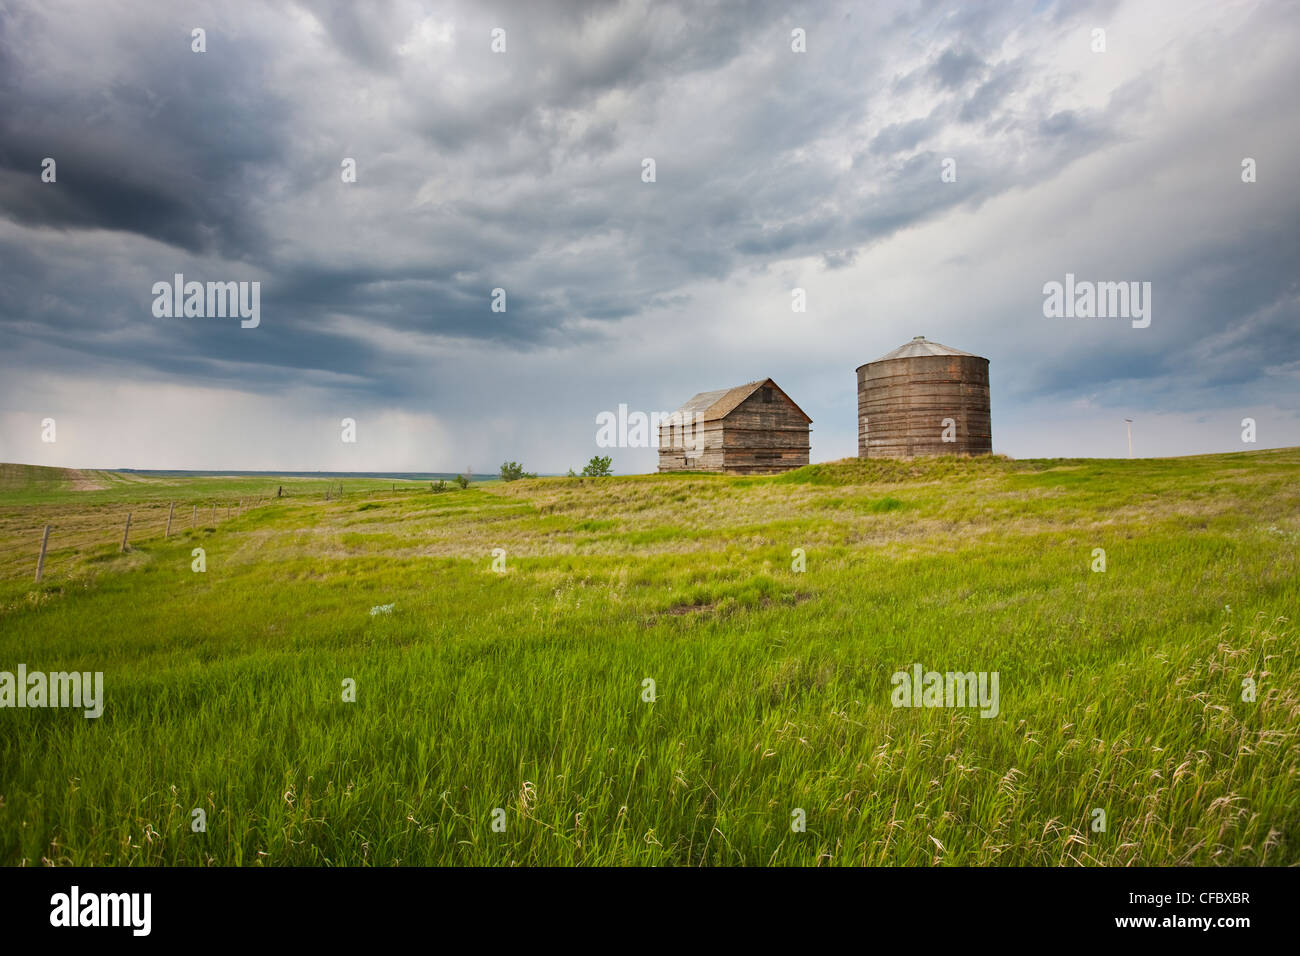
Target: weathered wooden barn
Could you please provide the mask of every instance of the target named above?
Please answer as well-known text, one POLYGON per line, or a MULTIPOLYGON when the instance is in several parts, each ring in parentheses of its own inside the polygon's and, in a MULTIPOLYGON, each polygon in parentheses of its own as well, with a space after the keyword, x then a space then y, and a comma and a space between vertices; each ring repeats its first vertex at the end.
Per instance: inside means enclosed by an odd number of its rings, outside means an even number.
POLYGON ((768 377, 731 388, 698 393, 659 425, 659 471, 695 470, 747 474, 786 471, 809 464, 811 418, 768 377))

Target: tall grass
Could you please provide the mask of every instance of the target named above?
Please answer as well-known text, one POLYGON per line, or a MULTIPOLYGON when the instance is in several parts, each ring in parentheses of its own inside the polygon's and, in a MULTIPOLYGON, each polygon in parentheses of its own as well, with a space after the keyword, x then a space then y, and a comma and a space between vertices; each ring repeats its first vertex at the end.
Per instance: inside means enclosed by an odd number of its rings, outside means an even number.
MULTIPOLYGON (((0 669, 104 671, 107 705, 98 721, 73 710, 0 709, 0 861, 10 864, 782 864, 1294 864, 1300 860, 1300 684, 1294 618, 1300 593, 1300 450, 1154 461, 1032 461, 843 462, 762 479, 672 475, 599 480, 537 479, 443 493, 381 480, 339 500, 307 493, 133 549, 70 556, 45 583, 0 579, 0 669), (937 671, 998 671, 1001 711, 892 708, 890 675, 916 663, 937 671), (207 572, 191 571, 193 548, 205 548, 207 572), (1092 572, 1094 548, 1106 549, 1106 572, 1092 572), (493 548, 506 549, 504 574, 492 571, 493 548), (206 811, 207 832, 192 832, 193 810, 206 811), (792 550, 804 550, 807 571, 792 571, 792 550), (342 700, 343 680, 355 680, 356 702, 342 700), (791 830, 796 809, 806 814, 806 832, 791 830)), ((90 491, 23 491, 0 506, 54 512, 109 493, 122 502, 186 492, 176 483, 90 491)))

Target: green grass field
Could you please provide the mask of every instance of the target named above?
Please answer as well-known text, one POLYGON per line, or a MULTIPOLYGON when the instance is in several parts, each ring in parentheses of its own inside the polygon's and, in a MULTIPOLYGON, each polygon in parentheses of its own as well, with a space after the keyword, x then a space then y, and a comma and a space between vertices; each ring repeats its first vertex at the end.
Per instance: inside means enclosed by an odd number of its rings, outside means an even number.
POLYGON ((0 481, 0 671, 103 671, 106 703, 98 720, 73 709, 0 709, 0 862, 7 864, 272 864, 1283 865, 1300 863, 1300 671, 1295 618, 1300 596, 1300 449, 1160 460, 965 460, 837 462, 769 478, 679 475, 486 483, 434 495, 425 484, 354 480, 327 502, 324 480, 252 478, 160 478, 3 466, 0 481), (985 720, 972 708, 893 708, 891 675, 918 663, 927 670, 999 673, 1000 713, 985 720), (42 525, 54 525, 44 581, 32 583, 42 525), (211 506, 272 495, 289 492, 212 521, 211 506), (118 554, 124 511, 133 511, 133 549, 118 554), (171 501, 182 517, 167 540, 161 526, 171 501), (207 832, 191 831, 193 809, 206 811, 207 832), (1106 571, 1093 572, 1094 548, 1105 549, 1106 571), (791 570, 795 548, 806 553, 806 571, 791 570), (201 546, 207 571, 191 570, 201 546))

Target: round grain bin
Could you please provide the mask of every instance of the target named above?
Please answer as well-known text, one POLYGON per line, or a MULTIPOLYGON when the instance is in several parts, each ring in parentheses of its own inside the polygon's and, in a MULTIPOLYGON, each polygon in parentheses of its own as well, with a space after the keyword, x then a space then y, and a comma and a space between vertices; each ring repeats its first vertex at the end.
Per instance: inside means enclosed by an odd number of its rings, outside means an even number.
POLYGON ((988 454, 992 452, 988 360, 917 336, 910 342, 857 369, 859 445, 859 458, 988 454))

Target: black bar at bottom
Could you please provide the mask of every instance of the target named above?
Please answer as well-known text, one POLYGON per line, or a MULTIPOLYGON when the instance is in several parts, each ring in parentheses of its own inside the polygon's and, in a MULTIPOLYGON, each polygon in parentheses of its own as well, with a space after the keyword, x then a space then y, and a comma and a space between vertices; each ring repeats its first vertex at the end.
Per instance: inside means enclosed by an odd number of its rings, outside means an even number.
POLYGON ((197 869, 0 869, 0 925, 7 944, 26 938, 118 938, 129 945, 136 940, 336 945, 349 939, 371 942, 390 933, 485 936, 484 942, 519 933, 534 940, 592 935, 611 943, 626 932, 667 943, 689 929, 699 936, 738 940, 789 930, 804 932, 850 927, 864 940, 883 928, 947 940, 951 931, 971 942, 990 930, 1053 934, 1073 942, 1101 938, 1186 941, 1194 936, 1223 945, 1284 933, 1291 927, 1300 874, 1295 869, 898 869, 894 870, 580 869, 197 869), (125 924, 114 926, 72 926, 90 921, 125 924))

